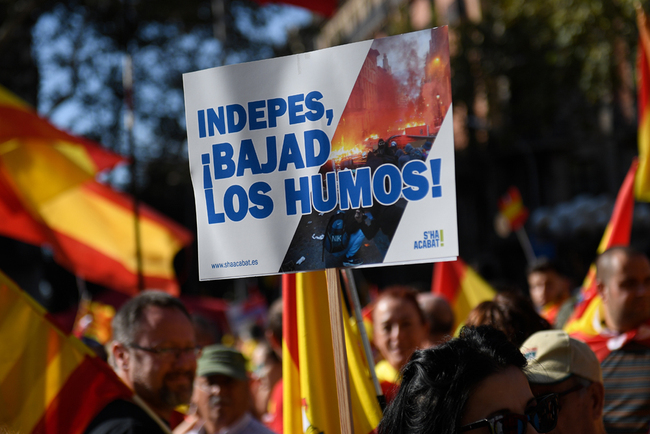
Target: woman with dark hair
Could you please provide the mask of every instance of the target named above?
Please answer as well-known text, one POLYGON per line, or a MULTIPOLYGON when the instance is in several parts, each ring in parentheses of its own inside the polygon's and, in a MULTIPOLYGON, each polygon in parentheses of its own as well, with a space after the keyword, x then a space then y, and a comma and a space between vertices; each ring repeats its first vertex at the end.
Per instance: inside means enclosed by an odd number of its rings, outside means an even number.
POLYGON ((402 371, 402 383, 393 401, 386 410, 378 429, 378 434, 422 434, 426 433, 445 434, 455 434, 482 429, 493 434, 522 434, 545 433, 554 429, 557 418, 557 395, 553 394, 535 399, 523 371, 527 361, 519 350, 500 331, 488 326, 475 327, 464 327, 459 338, 455 338, 440 346, 415 352, 402 371))
POLYGON ((492 301, 485 301, 476 306, 469 314, 465 324, 471 326, 489 325, 505 333, 506 337, 518 348, 522 345, 525 340, 533 334, 539 331, 551 329, 551 324, 538 314, 529 298, 519 293, 512 291, 505 291, 497 294, 492 301))

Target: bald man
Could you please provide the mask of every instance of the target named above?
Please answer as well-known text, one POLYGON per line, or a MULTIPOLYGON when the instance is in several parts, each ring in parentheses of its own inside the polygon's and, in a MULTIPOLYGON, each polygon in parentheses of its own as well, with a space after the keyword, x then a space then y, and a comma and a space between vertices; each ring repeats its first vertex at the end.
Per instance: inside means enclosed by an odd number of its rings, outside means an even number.
POLYGON ((597 267, 596 283, 598 292, 602 300, 602 304, 592 317, 571 332, 572 336, 587 343, 596 354, 601 364, 605 389, 604 418, 605 427, 608 433, 648 433, 650 428, 650 262, 646 255, 629 247, 618 246, 609 249, 599 256, 596 263, 597 267))

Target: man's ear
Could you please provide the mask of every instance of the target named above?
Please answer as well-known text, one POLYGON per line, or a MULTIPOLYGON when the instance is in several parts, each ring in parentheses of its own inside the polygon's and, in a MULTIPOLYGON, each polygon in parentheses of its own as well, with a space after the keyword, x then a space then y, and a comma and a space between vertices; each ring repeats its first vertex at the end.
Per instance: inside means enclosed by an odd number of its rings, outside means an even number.
POLYGON ((604 399, 604 387, 602 383, 598 382, 592 382, 587 391, 589 395, 589 399, 590 409, 592 413, 592 419, 594 420, 602 418, 603 413, 604 399))
POLYGON ((128 372, 130 359, 130 354, 127 347, 123 344, 114 340, 110 345, 110 357, 109 357, 111 364, 116 371, 128 372))
POLYGON ((595 280, 596 284, 596 288, 598 293, 603 301, 606 301, 607 296, 607 292, 605 284, 601 280, 597 279, 595 280))

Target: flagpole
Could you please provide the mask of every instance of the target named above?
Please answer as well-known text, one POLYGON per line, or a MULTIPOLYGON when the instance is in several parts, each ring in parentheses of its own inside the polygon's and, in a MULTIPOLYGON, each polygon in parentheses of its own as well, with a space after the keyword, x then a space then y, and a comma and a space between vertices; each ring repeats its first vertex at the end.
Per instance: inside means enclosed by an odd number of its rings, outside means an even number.
POLYGON ((375 370, 374 358, 371 349, 367 332, 365 328, 361 311, 359 298, 355 280, 351 269, 343 269, 343 275, 348 296, 353 306, 353 310, 357 324, 357 328, 359 331, 361 337, 366 358, 378 401, 383 412, 386 406, 386 401, 380 386, 375 370))
POLYGON ((340 421, 341 433, 345 434, 349 434, 353 433, 350 389, 349 380, 349 374, 342 313, 341 287, 338 270, 337 268, 328 268, 326 272, 328 296, 329 311, 332 335, 332 341, 335 365, 336 383, 338 402, 340 421))
POLYGON ((125 0, 123 8, 125 52, 123 68, 123 83, 125 112, 124 121, 125 126, 127 147, 132 159, 130 166, 131 170, 131 187, 133 198, 134 230, 135 254, 137 278, 137 287, 139 291, 144 291, 144 283, 140 224, 139 211, 139 198, 137 184, 137 161, 135 153, 135 146, 133 134, 134 120, 133 70, 132 59, 129 50, 129 41, 135 26, 133 19, 134 13, 131 1, 125 0))
POLYGON ((521 246, 524 251, 528 264, 532 264, 536 260, 536 256, 533 249, 528 236, 524 228, 522 227, 515 231, 521 246))

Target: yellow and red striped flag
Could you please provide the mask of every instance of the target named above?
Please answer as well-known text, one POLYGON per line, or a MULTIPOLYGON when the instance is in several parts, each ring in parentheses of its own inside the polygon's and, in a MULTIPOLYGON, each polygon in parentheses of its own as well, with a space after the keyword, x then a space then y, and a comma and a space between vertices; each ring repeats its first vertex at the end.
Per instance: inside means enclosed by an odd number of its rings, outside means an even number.
POLYGON ((507 219, 511 229, 516 231, 522 228, 528 217, 529 213, 528 209, 523 205, 523 201, 520 192, 516 187, 512 186, 507 191, 505 195, 498 199, 498 207, 502 215, 507 219))
POLYGON ((26 103, 1 86, 0 88, 0 234, 32 244, 43 244, 48 242, 47 229, 43 224, 32 216, 21 200, 20 193, 16 191, 13 181, 4 167, 19 160, 23 163, 20 171, 13 171, 20 176, 38 181, 33 187, 41 189, 41 196, 53 196, 92 178, 99 172, 113 167, 125 159, 97 144, 58 129, 41 117, 26 103), (53 173, 66 173, 64 177, 52 177, 53 173), (8 156, 14 160, 4 161, 4 156, 8 156), (34 178, 34 174, 40 174, 40 178, 34 178))
POLYGON ((650 201, 650 62, 650 30, 648 26, 647 16, 639 4, 637 7, 637 22, 639 33, 639 37, 637 59, 638 133, 639 168, 635 180, 635 195, 638 201, 650 201))
MULTIPOLYGON (((70 190, 41 205, 38 212, 50 230, 50 238, 58 248, 54 250, 57 262, 87 280, 130 294, 136 294, 138 290, 137 263, 133 205, 133 201, 128 195, 114 191, 109 187, 94 181, 90 181, 78 187, 70 190)), ((141 242, 142 270, 145 288, 161 289, 177 296, 180 292, 173 266, 174 255, 184 246, 191 242, 192 236, 187 230, 141 203, 138 212, 141 242)))
MULTIPOLYGON (((283 405, 284 434, 294 434, 311 432, 340 433, 340 426, 331 331, 329 318, 327 290, 325 273, 321 271, 283 276, 283 386, 284 390, 283 405)), ((363 354, 359 339, 353 330, 344 306, 344 323, 350 382, 350 390, 354 433, 365 434, 373 432, 378 425, 382 415, 374 390, 368 365, 363 354)))
POLYGON ((458 256, 457 261, 443 262, 438 262, 434 264, 432 292, 445 297, 452 307, 455 315, 455 328, 464 323, 468 315, 472 309, 482 302, 492 300, 496 294, 496 290, 490 285, 458 256))
MULTIPOLYGON (((609 248, 618 245, 629 246, 633 219, 635 175, 637 171, 638 161, 634 159, 618 193, 610 219, 596 253, 601 254, 609 248)), ((592 329, 591 319, 602 303, 596 287, 596 265, 592 263, 582 285, 578 302, 571 317, 564 328, 567 333, 571 333, 588 328, 592 329)))
MULTIPOLYGON (((0 88, 0 234, 38 245, 49 244, 58 263, 86 280, 131 294, 138 293, 138 272, 133 201, 130 197, 94 180, 95 175, 101 170, 112 167, 122 158, 85 139, 75 137, 57 129, 4 89, 0 88)), ((178 251, 192 240, 191 232, 142 204, 138 211, 140 229, 142 272, 145 287, 160 289, 178 295, 179 290, 173 267, 173 258, 178 251)))
POLYGON ((22 434, 35 433, 83 433, 87 425, 104 406, 115 399, 130 399, 134 394, 116 375, 110 367, 77 339, 65 334, 50 322, 46 311, 0 271, 0 363, 0 432, 4 429, 22 434))

